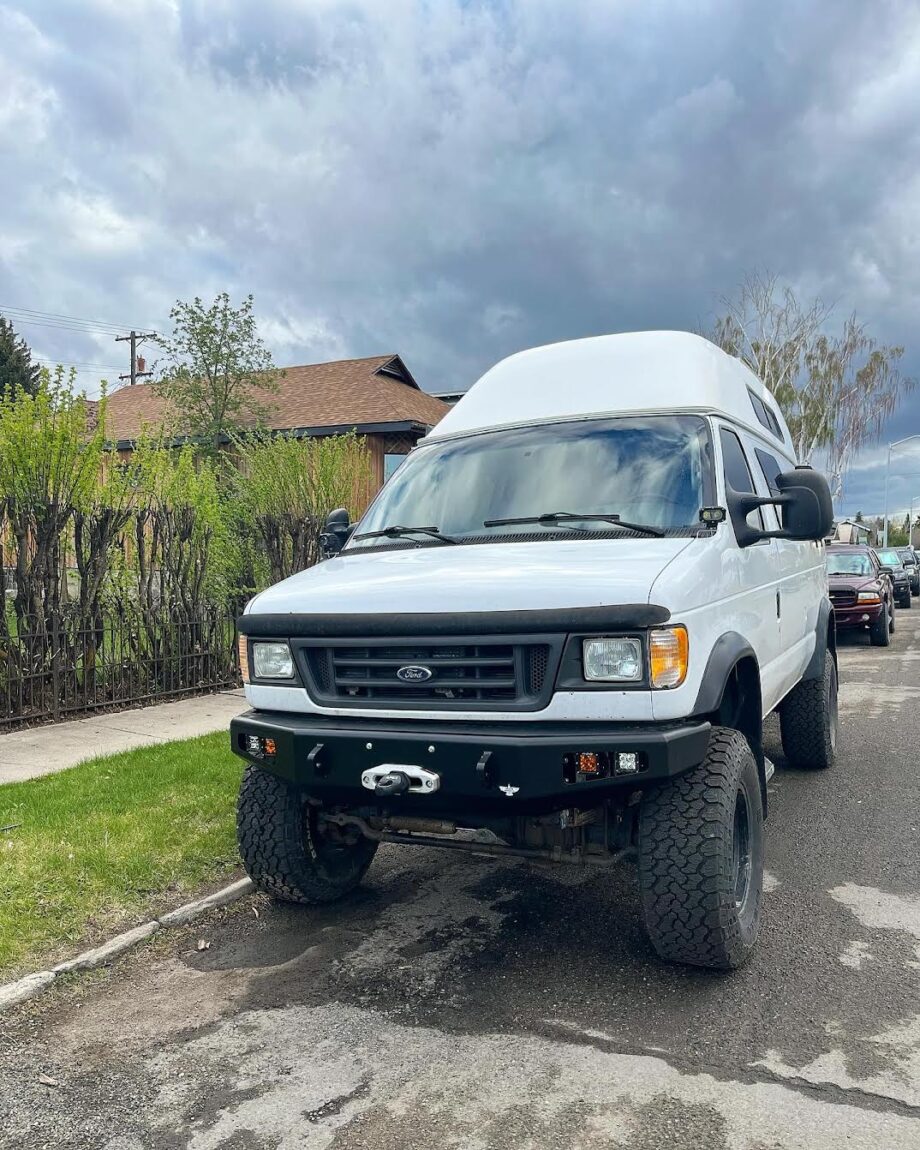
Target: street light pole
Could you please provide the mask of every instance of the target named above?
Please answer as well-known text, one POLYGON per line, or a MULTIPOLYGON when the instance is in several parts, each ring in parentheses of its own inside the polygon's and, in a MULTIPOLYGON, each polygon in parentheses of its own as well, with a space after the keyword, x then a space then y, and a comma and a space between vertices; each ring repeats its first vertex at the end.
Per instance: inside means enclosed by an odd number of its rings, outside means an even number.
POLYGON ((914 519, 913 508, 916 502, 920 502, 920 495, 911 499, 909 515, 908 536, 908 546, 912 546, 912 539, 914 519))
POLYGON ((912 435, 893 442, 888 445, 885 480, 884 517, 883 546, 887 548, 888 544, 888 528, 889 524, 888 515, 889 478, 891 454, 893 449, 909 441, 920 439, 920 435, 912 435))
POLYGON ((888 505, 889 483, 890 461, 893 444, 889 444, 888 448, 885 477, 884 511, 883 518, 883 547, 887 548, 888 542, 888 505))

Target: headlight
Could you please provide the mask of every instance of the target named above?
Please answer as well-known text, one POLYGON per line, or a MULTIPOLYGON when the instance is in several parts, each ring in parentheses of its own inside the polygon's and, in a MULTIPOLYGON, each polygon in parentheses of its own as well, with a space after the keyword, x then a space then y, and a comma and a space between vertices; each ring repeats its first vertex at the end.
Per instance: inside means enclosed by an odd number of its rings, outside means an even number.
POLYGON ((879 594, 874 591, 860 591, 858 594, 858 601, 868 603, 879 603, 880 601, 879 594))
POLYGON ((294 666, 290 648, 286 642, 253 642, 252 647, 252 671, 255 678, 262 679, 289 679, 294 677, 294 666))
POLYGON ((593 681, 627 682, 641 680, 643 671, 642 648, 640 640, 631 638, 599 638, 583 640, 583 663, 585 680, 593 681))
POLYGON ((686 627, 678 626, 652 630, 649 635, 650 680, 652 688, 674 688, 682 684, 687 674, 689 655, 689 641, 686 627))

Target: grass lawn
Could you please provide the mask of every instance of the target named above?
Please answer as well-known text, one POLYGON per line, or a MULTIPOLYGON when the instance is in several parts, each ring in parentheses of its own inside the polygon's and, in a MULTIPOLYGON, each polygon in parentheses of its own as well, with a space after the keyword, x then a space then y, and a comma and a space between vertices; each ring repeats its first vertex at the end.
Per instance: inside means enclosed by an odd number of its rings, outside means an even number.
POLYGON ((0 827, 20 823, 15 829, 0 832, 0 976, 10 976, 71 955, 85 942, 93 944, 182 900, 177 898, 240 867, 235 840, 235 802, 243 765, 229 750, 227 733, 220 733, 96 759, 60 773, 25 782, 0 785, 0 827))

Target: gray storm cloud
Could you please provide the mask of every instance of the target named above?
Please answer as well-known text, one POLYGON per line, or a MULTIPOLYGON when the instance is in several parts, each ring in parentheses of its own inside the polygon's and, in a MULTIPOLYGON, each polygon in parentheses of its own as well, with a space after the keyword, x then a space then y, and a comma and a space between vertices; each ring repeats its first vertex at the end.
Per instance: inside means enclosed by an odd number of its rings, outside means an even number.
MULTIPOLYGON (((285 363, 398 350, 429 390, 463 388, 494 360, 523 346, 608 331, 653 327, 698 327, 749 268, 769 267, 799 288, 856 309, 879 337, 908 347, 907 371, 920 375, 920 353, 912 344, 920 300, 920 116, 920 9, 912 2, 677 0, 652 5, 601 0, 391 1, 137 2, 44 2, 0 7, 0 303, 139 326, 163 326, 174 298, 251 291, 277 361, 285 363)), ((108 336, 21 328, 46 357, 108 363, 121 361, 108 336)), ((879 473, 871 468, 854 473, 846 496, 871 505, 879 473)), ((920 401, 914 400, 894 420, 897 435, 920 431, 920 401)))

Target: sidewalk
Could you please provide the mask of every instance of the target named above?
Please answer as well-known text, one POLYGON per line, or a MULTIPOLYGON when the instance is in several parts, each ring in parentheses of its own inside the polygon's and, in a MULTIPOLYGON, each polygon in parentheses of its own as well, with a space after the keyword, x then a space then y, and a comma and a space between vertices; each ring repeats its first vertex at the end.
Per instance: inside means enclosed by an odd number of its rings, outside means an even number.
POLYGON ((0 784, 26 780, 66 769, 86 759, 227 729, 231 718, 249 707, 241 689, 177 700, 160 704, 0 734, 0 784))

